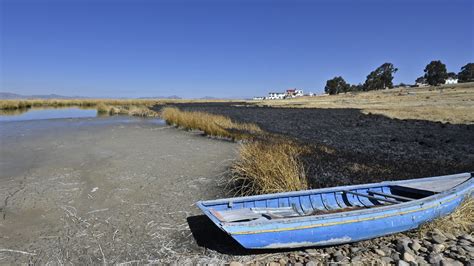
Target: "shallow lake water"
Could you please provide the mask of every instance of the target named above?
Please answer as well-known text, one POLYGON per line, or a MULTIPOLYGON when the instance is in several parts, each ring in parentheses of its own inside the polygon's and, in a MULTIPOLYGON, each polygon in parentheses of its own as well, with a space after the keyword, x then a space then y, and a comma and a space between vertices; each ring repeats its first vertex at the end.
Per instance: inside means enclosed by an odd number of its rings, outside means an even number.
POLYGON ((97 109, 86 109, 75 107, 70 108, 35 108, 23 110, 5 111, 0 112, 0 121, 16 121, 39 120, 47 119, 70 118, 80 118, 97 117, 97 109))
MULTIPOLYGON (((53 109, 54 113, 60 112, 61 117, 48 115, 34 116, 33 120, 11 121, 0 121, 0 249, 17 250, 36 254, 33 260, 38 264, 54 263, 60 258, 61 262, 73 264, 104 264, 103 253, 107 263, 115 264, 146 259, 165 263, 178 260, 178 255, 187 254, 191 257, 204 256, 209 251, 197 245, 187 218, 202 215, 194 203, 200 200, 222 198, 225 192, 219 185, 231 164, 235 160, 237 144, 203 137, 198 133, 181 131, 165 125, 161 119, 124 116, 98 116, 94 113, 78 111, 91 117, 72 117, 68 109, 53 109)), ((0 265, 28 264, 31 258, 22 253, 0 252, 0 265)), ((214 234, 204 231, 206 236, 214 234)))

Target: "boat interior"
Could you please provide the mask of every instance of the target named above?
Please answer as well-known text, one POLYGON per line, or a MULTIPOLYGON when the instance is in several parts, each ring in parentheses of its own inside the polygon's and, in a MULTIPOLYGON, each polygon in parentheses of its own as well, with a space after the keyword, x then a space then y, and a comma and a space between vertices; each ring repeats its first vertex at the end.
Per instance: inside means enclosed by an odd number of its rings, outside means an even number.
POLYGON ((362 188, 358 188, 328 192, 316 192, 307 191, 286 196, 277 194, 257 199, 253 198, 237 198, 234 200, 210 202, 204 202, 203 205, 215 217, 221 222, 228 223, 250 221, 260 219, 269 220, 305 216, 320 215, 364 209, 403 203, 424 198, 438 193, 438 191, 423 189, 415 187, 396 185, 389 185, 385 186, 381 186, 362 188))

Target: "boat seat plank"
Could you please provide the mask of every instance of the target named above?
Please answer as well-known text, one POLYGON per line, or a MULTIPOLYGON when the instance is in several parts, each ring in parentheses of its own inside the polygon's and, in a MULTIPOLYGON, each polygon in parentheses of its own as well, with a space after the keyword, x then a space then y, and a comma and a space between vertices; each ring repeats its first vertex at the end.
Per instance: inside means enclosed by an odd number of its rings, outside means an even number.
POLYGON ((460 184, 466 181, 470 178, 470 175, 461 175, 457 176, 451 177, 449 179, 447 178, 436 180, 425 180, 421 179, 414 181, 408 182, 405 184, 399 184, 398 186, 430 191, 438 193, 444 191, 451 189, 460 184))
POLYGON ((369 198, 370 199, 374 199, 374 200, 386 202, 394 204, 398 204, 400 202, 393 200, 385 199, 368 195, 366 194, 356 192, 345 190, 343 190, 344 193, 348 193, 363 197, 369 198))
POLYGON ((391 194, 383 193, 369 190, 367 191, 371 194, 382 196, 383 196, 391 198, 398 200, 405 201, 409 201, 416 200, 413 198, 405 197, 391 194))
POLYGON ((262 217, 262 215, 258 213, 254 212, 249 208, 243 208, 241 209, 240 209, 224 211, 211 210, 211 212, 219 221, 224 222, 232 222, 248 220, 253 220, 262 217))

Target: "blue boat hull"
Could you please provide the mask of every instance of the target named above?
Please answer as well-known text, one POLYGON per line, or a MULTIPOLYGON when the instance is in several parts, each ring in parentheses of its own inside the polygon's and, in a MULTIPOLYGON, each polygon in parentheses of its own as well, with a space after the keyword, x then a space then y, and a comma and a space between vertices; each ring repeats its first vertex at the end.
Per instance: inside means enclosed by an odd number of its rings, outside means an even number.
MULTIPOLYGON (((318 195, 332 191, 337 195, 337 191, 345 191, 350 188, 357 188, 359 192, 361 186, 356 186, 299 192, 283 193, 242 198, 203 202, 199 202, 198 205, 216 225, 226 232, 244 247, 250 249, 267 249, 333 245, 354 242, 414 229, 427 222, 453 212, 465 198, 471 196, 474 185, 472 176, 464 182, 448 190, 408 202, 386 206, 373 206, 373 208, 321 215, 314 215, 281 219, 261 219, 253 221, 239 222, 222 222, 209 210, 213 208, 222 210, 223 203, 236 202, 240 199, 248 199, 240 206, 236 206, 232 203, 228 209, 237 208, 244 208, 248 206, 258 206, 257 202, 265 201, 267 205, 277 196, 279 198, 288 197, 288 203, 297 196, 303 209, 306 196, 311 200, 312 195, 318 195)), ((404 183, 397 182, 385 183, 381 186, 377 184, 368 185, 368 189, 372 191, 378 188, 385 193, 390 185, 399 185, 404 183)), ((321 196, 323 205, 328 206, 330 201, 321 196)), ((342 204, 342 197, 338 200, 338 196, 334 196, 336 202, 342 204)), ((348 200, 347 195, 345 199, 346 205, 348 200)), ((437 181, 443 177, 437 177, 437 181)))

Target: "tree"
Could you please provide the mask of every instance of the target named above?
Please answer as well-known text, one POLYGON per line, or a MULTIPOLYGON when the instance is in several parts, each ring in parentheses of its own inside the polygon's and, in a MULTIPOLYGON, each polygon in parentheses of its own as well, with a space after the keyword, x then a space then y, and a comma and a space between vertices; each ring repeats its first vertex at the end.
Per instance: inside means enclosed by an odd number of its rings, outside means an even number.
POLYGON ((363 85, 359 83, 358 85, 353 85, 355 84, 350 85, 349 91, 354 92, 362 91, 364 90, 364 86, 363 85))
POLYGON ((350 85, 347 83, 345 81, 342 77, 338 76, 332 79, 328 80, 327 81, 325 88, 325 92, 331 95, 349 91, 350 85))
POLYGON ((428 84, 431 85, 435 86, 440 84, 444 84, 447 77, 448 77, 447 72, 446 65, 441 62, 442 61, 436 60, 438 61, 433 61, 428 64, 425 68, 424 70, 425 74, 424 77, 425 77, 428 84))
POLYGON ((474 80, 474 63, 469 63, 467 64, 461 68, 461 70, 458 74, 459 82, 473 82, 474 80))
POLYGON ((416 85, 417 84, 426 84, 427 82, 425 77, 423 76, 419 77, 415 80, 416 85))
POLYGON ((399 70, 392 65, 394 64, 389 63, 385 63, 379 67, 368 75, 364 85, 365 90, 369 91, 370 90, 376 90, 388 88, 392 88, 393 86, 393 74, 399 70))
POLYGON ((456 79, 457 78, 457 74, 453 72, 449 72, 448 74, 447 72, 447 78, 451 78, 456 79))

